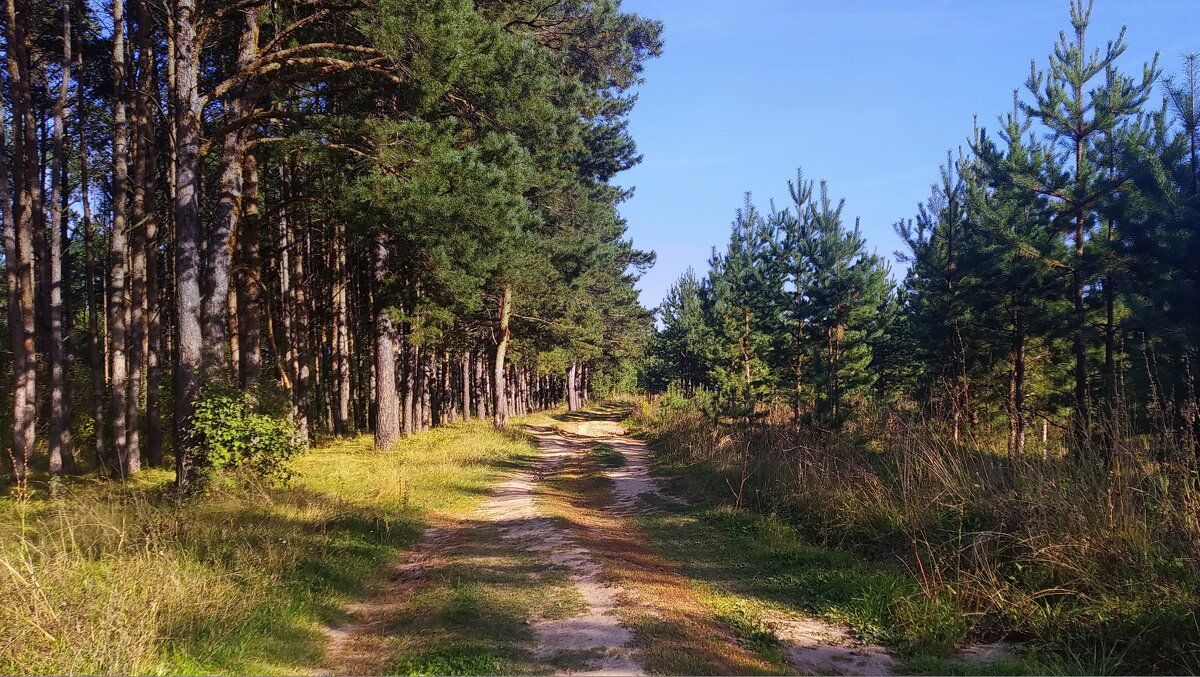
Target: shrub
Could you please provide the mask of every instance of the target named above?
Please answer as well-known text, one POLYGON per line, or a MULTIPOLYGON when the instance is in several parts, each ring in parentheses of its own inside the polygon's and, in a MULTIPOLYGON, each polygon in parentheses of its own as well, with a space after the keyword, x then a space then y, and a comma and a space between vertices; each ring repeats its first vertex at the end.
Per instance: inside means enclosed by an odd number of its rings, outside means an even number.
POLYGON ((294 475, 287 463, 306 449, 307 445, 294 422, 286 418, 255 412, 251 393, 221 385, 207 385, 204 389, 192 418, 194 429, 202 442, 201 455, 197 462, 211 474, 224 469, 247 469, 260 476, 285 483, 294 475))

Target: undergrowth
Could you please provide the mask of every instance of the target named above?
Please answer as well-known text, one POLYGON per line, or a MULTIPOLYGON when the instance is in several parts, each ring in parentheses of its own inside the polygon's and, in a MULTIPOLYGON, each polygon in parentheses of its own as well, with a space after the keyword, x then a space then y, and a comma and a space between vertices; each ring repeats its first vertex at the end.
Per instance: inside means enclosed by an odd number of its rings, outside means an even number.
POLYGON ((317 671, 324 663, 324 625, 340 621, 345 604, 360 598, 372 576, 417 538, 431 516, 467 511, 481 500, 489 484, 502 469, 526 462, 534 450, 523 437, 495 432, 487 423, 449 425, 403 440, 392 453, 375 453, 369 436, 338 441, 298 457, 290 465, 296 477, 284 488, 246 475, 223 475, 208 496, 181 503, 170 496, 170 473, 149 470, 123 485, 82 477, 67 483, 60 499, 6 498, 0 505, 0 595, 7 601, 0 609, 0 672, 32 674, 299 674, 317 671))
MULTIPOLYGON (((846 621, 855 627, 867 618, 886 619, 880 627, 856 627, 858 631, 908 647, 934 647, 998 639, 1018 643, 1046 670, 1073 672, 1193 673, 1200 669, 1200 631, 1193 613, 1200 604, 1198 497, 1186 467, 1156 461, 1133 439, 1120 444, 1110 470, 1051 456, 1011 458, 982 447, 951 443, 932 426, 904 422, 893 416, 860 421, 845 433, 815 432, 782 421, 743 427, 716 426, 712 418, 684 400, 642 405, 627 422, 655 446, 657 465, 683 494, 758 513, 794 531, 801 542, 850 549, 896 572, 897 589, 880 596, 861 590, 845 600, 846 621)), ((855 588, 853 561, 818 565, 827 573, 770 577, 780 595, 844 597, 855 588)), ((831 557, 828 550, 797 545, 760 555, 753 565, 760 568, 831 557)), ((724 531, 765 528, 738 510, 703 514, 701 523, 724 531)))

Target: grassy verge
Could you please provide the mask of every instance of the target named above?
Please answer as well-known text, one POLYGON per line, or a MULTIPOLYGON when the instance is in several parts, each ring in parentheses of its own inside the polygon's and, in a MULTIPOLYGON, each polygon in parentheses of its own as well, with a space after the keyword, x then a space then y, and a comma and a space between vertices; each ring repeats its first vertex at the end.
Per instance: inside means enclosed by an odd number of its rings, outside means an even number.
POLYGON ((955 672, 980 668, 945 661, 949 648, 974 641, 1013 640, 1026 649, 1020 662, 987 667, 1008 672, 1133 673, 1193 672, 1200 663, 1200 632, 1189 612, 1200 599, 1200 578, 1189 562, 1195 545, 1191 488, 1167 468, 1123 457, 1108 476, 1055 459, 1013 459, 940 441, 933 431, 895 425, 875 431, 869 421, 858 422, 856 432, 837 435, 810 432, 785 424, 766 424, 743 430, 719 429, 685 404, 674 409, 644 407, 628 422, 655 446, 658 470, 671 479, 674 490, 707 506, 706 510, 675 523, 647 524, 668 550, 714 578, 728 580, 770 604, 780 603, 849 623, 858 633, 895 645, 909 656, 908 669, 925 672, 955 672), (708 555, 731 538, 736 545, 720 557, 708 555))
POLYGON ((411 545, 431 519, 471 510, 502 470, 529 461, 534 449, 523 437, 502 435, 483 423, 448 426, 412 437, 387 454, 373 452, 369 437, 339 441, 307 453, 294 463, 299 477, 285 489, 246 479, 224 481, 206 498, 177 505, 166 491, 171 475, 153 470, 122 486, 82 478, 70 484, 62 500, 6 500, 0 507, 0 593, 7 601, 0 610, 0 672, 36 674, 91 673, 161 674, 305 674, 323 666, 326 625, 341 621, 346 604, 365 598, 374 576, 403 549, 411 545))

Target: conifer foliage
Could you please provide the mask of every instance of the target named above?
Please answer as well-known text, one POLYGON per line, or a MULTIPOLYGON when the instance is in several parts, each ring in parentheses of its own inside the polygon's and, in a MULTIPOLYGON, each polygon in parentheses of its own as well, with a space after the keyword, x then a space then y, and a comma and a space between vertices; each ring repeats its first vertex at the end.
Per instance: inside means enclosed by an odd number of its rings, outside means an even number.
POLYGON ((738 211, 726 250, 713 254, 708 277, 682 276, 658 310, 659 327, 646 378, 653 389, 679 382, 685 395, 701 384, 716 391, 717 419, 729 425, 750 423, 784 407, 800 425, 843 428, 874 402, 894 414, 913 411, 936 422, 956 445, 995 437, 1011 456, 1060 451, 1082 464, 1111 467, 1119 442, 1153 432, 1163 448, 1200 450, 1200 336, 1194 310, 1200 300, 1198 174, 1200 59, 1186 55, 1179 75, 1163 78, 1156 59, 1129 76, 1118 62, 1125 49, 1124 32, 1097 47, 1089 34, 1092 0, 1071 0, 1066 29, 1043 67, 1034 62, 1029 78, 993 131, 980 124, 958 153, 949 153, 928 199, 894 227, 907 249, 895 255, 908 268, 898 280, 843 215, 843 204, 799 175, 789 186, 792 205, 763 214, 749 201, 738 211))
POLYGON ((578 407, 623 359, 642 350, 650 331, 650 314, 639 306, 632 286, 654 257, 633 247, 615 208, 629 194, 611 180, 640 159, 626 126, 644 63, 661 52, 660 24, 622 10, 618 0, 545 2, 436 0, 146 2, 85 3, 13 0, 3 20, 5 54, 1 188, 10 350, 2 353, 13 479, 19 484, 46 468, 53 475, 94 467, 118 479, 174 458, 180 493, 197 493, 237 445, 250 467, 270 467, 319 435, 373 433, 380 449, 426 427, 466 419, 507 417, 567 401, 578 407), (33 454, 43 421, 49 422, 49 463, 33 454))

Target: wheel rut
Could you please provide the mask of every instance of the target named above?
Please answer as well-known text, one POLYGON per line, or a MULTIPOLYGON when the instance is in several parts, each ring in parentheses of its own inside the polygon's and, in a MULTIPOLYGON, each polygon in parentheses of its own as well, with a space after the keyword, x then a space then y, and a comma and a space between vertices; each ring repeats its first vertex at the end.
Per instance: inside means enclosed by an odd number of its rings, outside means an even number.
MULTIPOLYGON (((635 517, 686 506, 686 501, 665 491, 650 473, 650 451, 642 441, 631 438, 619 423, 609 420, 581 420, 550 426, 526 426, 526 431, 536 440, 538 452, 532 463, 507 475, 493 486, 479 508, 459 521, 430 526, 413 549, 393 567, 386 594, 350 608, 354 621, 326 629, 330 674, 363 674, 382 669, 371 657, 372 637, 382 635, 424 585, 435 584, 442 571, 453 565, 487 569, 489 557, 471 557, 470 540, 486 532, 492 554, 518 551, 532 558, 543 571, 566 577, 579 603, 563 616, 529 619, 527 652, 548 672, 569 675, 649 675, 646 652, 655 650, 631 628, 630 619, 683 619, 686 624, 705 628, 708 655, 726 655, 725 672, 738 673, 765 668, 727 630, 714 625, 691 591, 692 582, 677 566, 658 557, 632 521, 635 517), (554 489, 552 480, 587 456, 596 442, 610 445, 626 460, 623 466, 604 469, 612 490, 599 501, 554 489), (575 520, 555 509, 555 501, 579 501, 594 520, 575 520), (655 586, 669 594, 645 594, 655 586), (622 582, 634 583, 637 589, 628 589, 622 582)), ((781 655, 798 674, 890 675, 896 662, 884 648, 855 641, 845 629, 814 618, 772 612, 766 622, 782 644, 781 655)))

